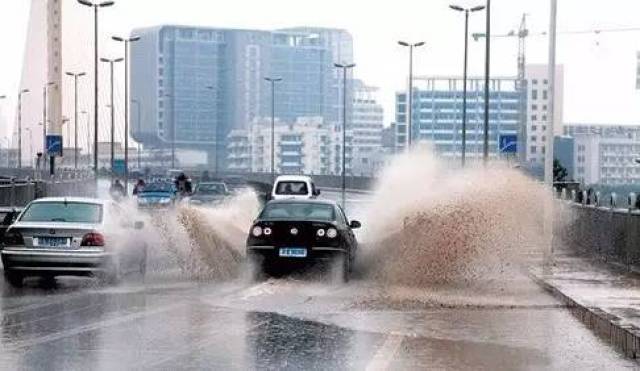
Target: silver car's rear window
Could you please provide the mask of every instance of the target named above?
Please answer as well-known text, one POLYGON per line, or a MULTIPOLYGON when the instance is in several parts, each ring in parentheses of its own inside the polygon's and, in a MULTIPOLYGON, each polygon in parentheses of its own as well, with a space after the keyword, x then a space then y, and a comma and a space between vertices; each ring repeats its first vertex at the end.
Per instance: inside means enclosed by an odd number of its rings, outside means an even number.
POLYGON ((81 223, 101 223, 103 214, 102 205, 90 203, 70 202, 38 202, 30 205, 21 216, 20 221, 29 222, 58 222, 81 223))

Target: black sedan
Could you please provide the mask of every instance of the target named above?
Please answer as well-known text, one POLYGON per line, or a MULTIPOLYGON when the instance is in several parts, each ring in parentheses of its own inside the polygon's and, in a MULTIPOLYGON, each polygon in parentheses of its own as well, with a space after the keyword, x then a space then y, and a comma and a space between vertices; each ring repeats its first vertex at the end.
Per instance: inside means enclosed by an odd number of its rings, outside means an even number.
POLYGON ((326 200, 275 200, 267 203, 251 228, 247 240, 247 256, 258 271, 269 273, 292 263, 305 263, 319 261, 339 261, 343 280, 348 281, 358 244, 352 229, 360 228, 360 222, 354 220, 349 222, 340 206, 334 202, 326 200))

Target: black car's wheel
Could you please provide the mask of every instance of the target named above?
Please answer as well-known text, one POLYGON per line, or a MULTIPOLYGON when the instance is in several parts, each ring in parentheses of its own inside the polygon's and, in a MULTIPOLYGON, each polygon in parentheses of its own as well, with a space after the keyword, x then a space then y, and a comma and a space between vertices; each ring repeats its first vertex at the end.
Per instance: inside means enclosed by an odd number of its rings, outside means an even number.
POLYGON ((266 262, 264 257, 256 255, 257 254, 248 253, 247 257, 248 265, 249 265, 250 279, 251 281, 256 282, 264 280, 266 276, 268 267, 266 266, 266 262))
POLYGON ((18 272, 9 270, 5 270, 4 272, 4 276, 6 280, 11 286, 16 287, 22 287, 24 282, 24 275, 18 272))

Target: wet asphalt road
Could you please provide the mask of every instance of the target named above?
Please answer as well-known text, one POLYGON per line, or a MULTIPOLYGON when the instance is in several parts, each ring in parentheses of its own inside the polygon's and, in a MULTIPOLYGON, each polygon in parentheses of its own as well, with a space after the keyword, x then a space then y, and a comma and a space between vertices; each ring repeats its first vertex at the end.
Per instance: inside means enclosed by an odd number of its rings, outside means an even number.
MULTIPOLYGON (((635 369, 639 364, 625 358, 572 317, 566 308, 523 275, 515 275, 501 284, 477 282, 471 286, 421 289, 393 287, 359 278, 347 284, 333 283, 324 276, 295 276, 255 283, 242 279, 225 283, 188 281, 170 272, 157 272, 144 279, 133 276, 116 286, 101 286, 88 279, 61 278, 54 282, 31 280, 21 289, 10 288, 0 277, 0 370, 42 369, 50 370, 197 369, 375 370, 448 369, 452 370, 471 369, 635 369)), ((354 196, 354 205, 361 201, 354 196)))

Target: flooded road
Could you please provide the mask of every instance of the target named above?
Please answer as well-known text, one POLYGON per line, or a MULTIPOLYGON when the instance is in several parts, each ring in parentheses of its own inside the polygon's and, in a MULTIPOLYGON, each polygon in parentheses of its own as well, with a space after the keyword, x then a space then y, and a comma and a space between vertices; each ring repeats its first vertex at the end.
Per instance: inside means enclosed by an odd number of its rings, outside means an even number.
POLYGON ((225 284, 178 282, 170 277, 156 277, 143 282, 130 281, 115 287, 98 287, 89 281, 77 279, 61 279, 53 286, 33 281, 20 291, 5 287, 0 302, 0 369, 8 369, 256 369, 346 369, 350 370, 367 369, 617 369, 638 367, 599 339, 572 317, 568 310, 524 277, 514 279, 507 289, 494 291, 443 289, 430 291, 405 288, 383 288, 357 279, 346 285, 331 285, 308 278, 273 279, 257 284, 234 282, 225 284))
MULTIPOLYGON (((346 208, 348 217, 363 221, 364 228, 356 232, 362 244, 353 279, 346 285, 314 272, 251 283, 241 260, 235 256, 243 253, 231 236, 248 230, 255 205, 249 197, 219 210, 179 209, 174 216, 167 214, 148 236, 159 240, 153 247, 176 259, 150 265, 147 278, 128 277, 118 286, 102 286, 85 279, 60 278, 53 282, 28 280, 24 288, 14 289, 0 280, 0 369, 36 369, 59 370, 90 369, 167 369, 395 370, 436 369, 455 370, 476 369, 637 369, 638 363, 625 358, 574 318, 568 308, 539 288, 524 272, 523 267, 536 261, 539 251, 533 248, 539 222, 524 213, 504 206, 516 200, 533 215, 538 215, 529 184, 511 175, 503 184, 495 174, 488 175, 496 179, 471 199, 465 182, 440 182, 441 194, 433 183, 430 194, 418 199, 406 187, 425 186, 412 178, 389 186, 399 197, 349 193, 346 208)), ((339 192, 323 191, 323 197, 339 199, 339 192)), ((467 183, 477 187, 479 176, 469 175, 467 183)))

